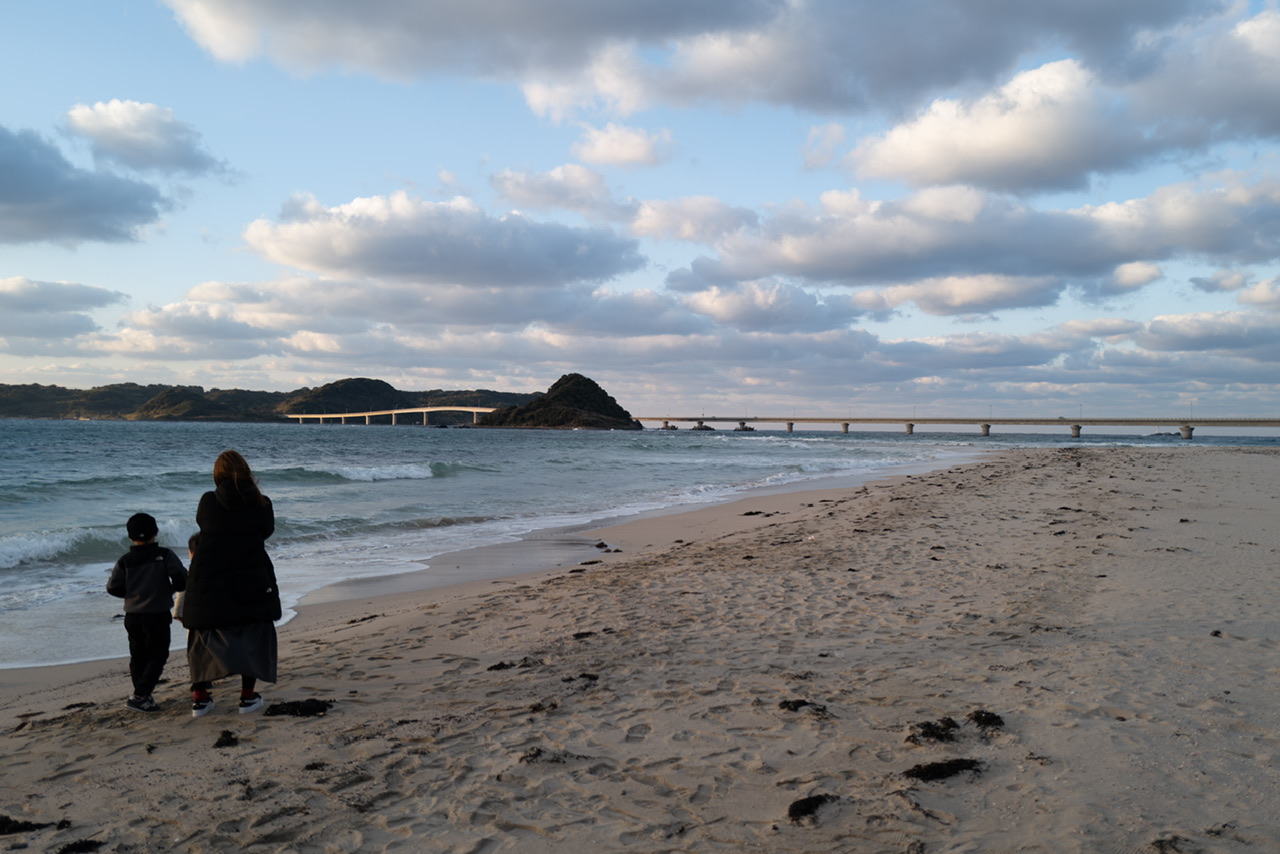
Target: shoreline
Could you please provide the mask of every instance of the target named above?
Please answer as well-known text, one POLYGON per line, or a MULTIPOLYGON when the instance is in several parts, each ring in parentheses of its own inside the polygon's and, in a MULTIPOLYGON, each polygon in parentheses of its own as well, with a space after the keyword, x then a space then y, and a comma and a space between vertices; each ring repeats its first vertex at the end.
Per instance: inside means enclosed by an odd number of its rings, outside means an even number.
POLYGON ((1280 534, 1271 523, 1280 486, 1280 452, 1261 449, 1157 449, 1116 447, 1004 451, 976 462, 854 487, 766 496, 583 532, 621 549, 579 564, 455 590, 397 593, 313 606, 304 625, 281 627, 281 682, 263 691, 269 702, 311 699, 332 703, 325 717, 240 716, 224 705, 207 718, 189 718, 183 684, 160 689, 161 713, 141 716, 122 707, 128 676, 81 686, 73 709, 38 691, 21 717, 7 695, 0 707, 6 778, 0 785, 0 815, 50 825, 15 835, 12 841, 46 851, 79 839, 141 849, 329 852, 419 849, 539 852, 638 851, 978 851, 1071 852, 1165 850, 1228 852, 1280 848, 1272 798, 1280 783, 1280 712, 1272 698, 1280 639, 1275 570, 1280 534))
MULTIPOLYGON (((590 560, 592 566, 642 557, 660 547, 660 529, 677 532, 676 539, 701 534, 709 528, 721 529, 727 519, 753 513, 769 517, 778 512, 777 497, 816 495, 810 501, 870 484, 888 485, 947 466, 909 462, 889 474, 852 475, 753 489, 734 497, 704 504, 679 505, 564 527, 537 530, 509 543, 486 544, 422 559, 423 564, 450 564, 462 574, 483 566, 485 577, 440 584, 431 569, 341 581, 307 593, 295 608, 295 617, 277 626, 282 663, 288 643, 294 636, 305 638, 351 622, 370 609, 398 610, 405 607, 434 607, 480 595, 492 589, 538 583, 590 560), (609 552, 596 547, 603 539, 611 543, 609 552), (526 571, 514 571, 521 562, 535 565, 526 571)), ((107 702, 119 690, 93 689, 99 684, 128 686, 128 656, 113 656, 102 659, 0 668, 0 714, 25 714, 45 703, 57 703, 91 693, 96 702, 107 702)), ((161 685, 171 692, 176 681, 167 674, 174 670, 185 671, 184 649, 173 649, 161 685)), ((175 638, 186 630, 176 620, 171 627, 175 638)), ((749 529, 755 524, 730 525, 734 528, 749 529)))

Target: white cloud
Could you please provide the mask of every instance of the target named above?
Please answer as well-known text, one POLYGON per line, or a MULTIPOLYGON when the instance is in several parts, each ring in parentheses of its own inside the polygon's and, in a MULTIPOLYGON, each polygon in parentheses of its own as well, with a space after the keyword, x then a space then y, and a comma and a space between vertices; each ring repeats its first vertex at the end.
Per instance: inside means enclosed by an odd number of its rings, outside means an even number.
POLYGON ((757 224, 757 215, 748 209, 732 207, 718 199, 704 196, 683 198, 672 201, 651 201, 642 203, 632 223, 632 232, 638 235, 696 242, 711 242, 757 224))
POLYGON ((1131 262, 1117 266, 1110 278, 1109 286, 1107 292, 1113 294, 1124 293, 1137 290, 1161 278, 1163 274, 1159 266, 1148 262, 1131 262))
POLYGON ((912 303, 928 314, 947 315, 994 312, 1001 309, 1031 307, 1050 305, 1056 302, 1065 284, 1055 277, 1026 277, 987 275, 945 277, 885 288, 878 294, 886 306, 897 306, 912 303))
POLYGON ((615 123, 610 123, 603 128, 585 127, 582 138, 573 146, 573 153, 581 160, 590 163, 619 166, 653 166, 664 160, 671 145, 671 133, 666 130, 656 133, 651 133, 642 129, 623 126, 615 123))
POLYGON ((1000 197, 961 188, 929 189, 890 203, 864 199, 858 192, 825 194, 817 211, 797 206, 777 210, 752 231, 729 231, 715 244, 716 256, 695 262, 691 272, 708 284, 786 276, 810 282, 862 287, 895 286, 894 294, 917 294, 930 311, 966 312, 1040 305, 1063 283, 1093 283, 1093 289, 1107 295, 1142 286, 1158 275, 1158 262, 1175 259, 1240 264, 1267 262, 1280 256, 1280 182, 1224 172, 1201 181, 1159 188, 1147 197, 1070 210, 1041 210, 1000 197))
POLYGON ((608 220, 631 220, 639 205, 633 200, 617 201, 613 198, 603 176, 590 168, 577 164, 565 164, 544 173, 536 174, 504 169, 493 177, 492 184, 504 198, 521 208, 544 209, 565 209, 608 220))
POLYGON ((90 140, 96 158, 113 161, 137 170, 199 174, 225 171, 225 166, 203 150, 202 137, 191 125, 177 120, 173 110, 152 104, 114 99, 92 105, 78 104, 68 112, 70 130, 90 140))
POLYGON ((1123 169, 1147 154, 1152 148, 1131 122, 1116 121, 1111 112, 1111 98, 1099 90, 1095 78, 1076 61, 1068 58, 1020 74, 996 92, 972 102, 936 101, 923 115, 880 136, 863 139, 849 156, 849 163, 860 176, 901 179, 915 185, 963 183, 998 189, 1019 191, 1081 187, 1091 171, 1123 169))
POLYGON ((1242 289, 1238 295, 1239 302, 1244 305, 1256 306, 1269 311, 1280 311, 1280 278, 1273 278, 1242 289))
POLYGON ((740 330, 781 332, 800 331, 815 331, 844 327, 857 314, 847 297, 837 297, 824 301, 804 289, 780 283, 751 282, 735 288, 714 287, 685 297, 684 302, 692 311, 712 317, 717 323, 740 330))
POLYGON ((245 241, 270 261, 336 277, 361 277, 440 284, 561 286, 574 283, 603 281, 644 266, 635 242, 606 230, 581 228, 531 220, 517 213, 492 218, 471 201, 460 198, 440 203, 424 201, 401 191, 388 196, 364 197, 328 209, 308 195, 291 199, 278 223, 259 219, 245 228, 245 241))

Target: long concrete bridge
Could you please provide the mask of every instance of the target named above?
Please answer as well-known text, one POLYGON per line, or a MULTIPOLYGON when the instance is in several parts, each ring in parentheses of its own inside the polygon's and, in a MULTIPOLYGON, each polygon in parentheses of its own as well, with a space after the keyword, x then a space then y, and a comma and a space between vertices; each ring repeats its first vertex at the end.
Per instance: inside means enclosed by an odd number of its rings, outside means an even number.
MULTIPOLYGON (((787 432, 792 432, 796 424, 840 424, 843 433, 848 433, 850 424, 901 424, 909 436, 918 425, 976 425, 984 436, 988 436, 992 426, 1060 426, 1069 428, 1072 437, 1079 438, 1084 426, 1118 426, 1177 427, 1182 439, 1191 439, 1196 427, 1280 427, 1280 418, 1192 418, 1098 417, 1069 419, 1064 416, 1035 418, 995 417, 976 418, 962 417, 761 417, 723 417, 699 415, 695 416, 638 416, 635 420, 642 422, 661 422, 661 429, 676 430, 676 422, 693 424, 692 430, 714 430, 711 423, 734 423, 738 431, 755 430, 748 425, 760 423, 785 425, 787 432)), ((433 412, 471 412, 475 424, 481 414, 495 411, 494 407, 440 406, 417 407, 340 413, 289 413, 284 416, 303 423, 308 420, 345 424, 350 419, 362 420, 366 424, 371 424, 374 417, 390 417, 390 424, 398 424, 398 415, 421 413, 424 425, 429 423, 429 414, 433 412)))
POLYGON ((398 416, 411 413, 422 415, 424 425, 429 424, 429 414, 433 412, 471 412, 475 424, 478 420, 480 415, 494 411, 495 407, 437 406, 407 408, 357 412, 312 414, 306 413, 287 413, 284 417, 298 419, 299 423, 303 423, 307 420, 314 420, 322 424, 328 421, 345 424, 348 418, 363 420, 365 424, 371 424, 373 418, 389 416, 393 425, 398 423, 398 416))
POLYGON ((1072 437, 1078 438, 1084 426, 1124 426, 1177 427, 1182 439, 1191 439, 1196 427, 1280 427, 1280 418, 1145 418, 1141 417, 1087 418, 1046 417, 1042 418, 1003 418, 927 417, 923 418, 853 417, 727 417, 691 416, 685 417, 664 416, 660 417, 636 417, 640 422, 662 422, 662 429, 677 429, 675 422, 694 422, 693 430, 711 430, 710 423, 736 423, 735 430, 752 430, 749 424, 762 423, 785 424, 787 432, 792 432, 796 424, 840 424, 842 431, 847 434, 850 424, 902 424, 909 436, 917 425, 977 425, 983 436, 988 436, 992 426, 1058 426, 1069 427, 1072 437))

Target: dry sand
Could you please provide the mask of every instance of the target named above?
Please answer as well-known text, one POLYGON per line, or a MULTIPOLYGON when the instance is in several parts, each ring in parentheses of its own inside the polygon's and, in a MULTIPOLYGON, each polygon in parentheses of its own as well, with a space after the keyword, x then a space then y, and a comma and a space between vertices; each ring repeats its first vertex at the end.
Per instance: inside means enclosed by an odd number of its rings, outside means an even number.
POLYGON ((1280 454, 1184 446, 1166 449, 1073 449, 1012 452, 958 468, 855 489, 777 495, 607 528, 592 563, 522 579, 314 606, 281 630, 281 682, 266 688, 268 702, 332 700, 324 717, 237 715, 233 679, 216 687, 217 713, 190 718, 182 657, 172 659, 159 713, 146 716, 123 707, 128 682, 123 661, 2 672, 0 816, 49 826, 0 835, 0 846, 52 852, 86 839, 103 851, 802 852, 1257 852, 1280 850, 1277 557, 1280 454))

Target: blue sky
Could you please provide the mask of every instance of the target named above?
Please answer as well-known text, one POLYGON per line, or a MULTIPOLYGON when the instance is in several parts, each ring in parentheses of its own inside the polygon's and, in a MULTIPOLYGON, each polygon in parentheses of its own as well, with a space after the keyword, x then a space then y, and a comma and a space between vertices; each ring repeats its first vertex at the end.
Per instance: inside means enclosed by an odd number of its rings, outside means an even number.
POLYGON ((88 387, 123 381, 284 390, 366 375, 409 390, 480 387, 534 392, 573 370, 593 377, 634 413, 979 414, 1276 415, 1280 332, 1280 12, 1273 3, 1082 0, 869 3, 858 0, 651 0, 475 0, 466 4, 273 0, 55 0, 0 9, 0 382, 88 387))

